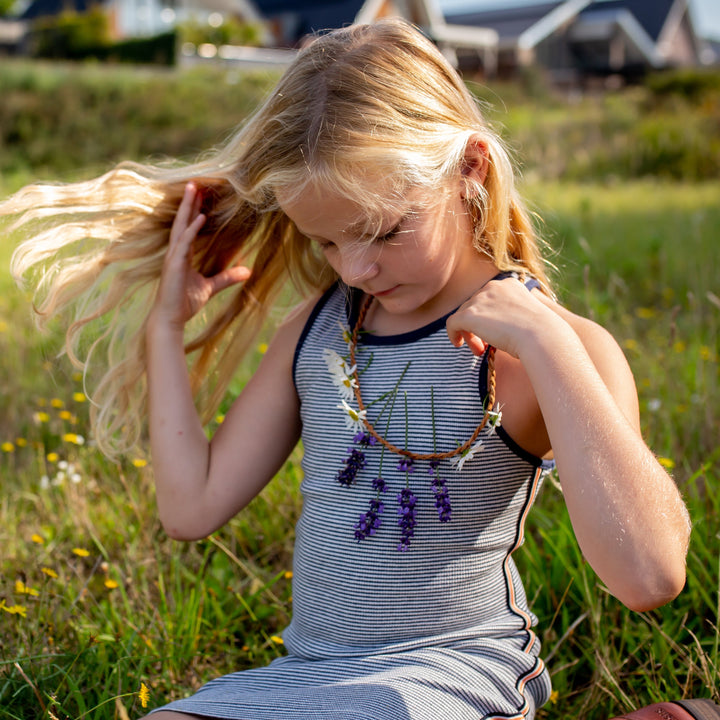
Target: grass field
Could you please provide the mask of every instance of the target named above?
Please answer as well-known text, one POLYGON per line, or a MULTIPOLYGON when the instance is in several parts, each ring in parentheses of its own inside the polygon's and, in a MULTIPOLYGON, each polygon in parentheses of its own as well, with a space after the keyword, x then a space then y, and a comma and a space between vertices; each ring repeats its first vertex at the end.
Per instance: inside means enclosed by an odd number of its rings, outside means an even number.
MULTIPOLYGON (((14 287, 7 270, 13 242, 4 237, 0 252, 0 473, 3 483, 0 505, 0 720, 136 718, 148 707, 185 694, 217 674, 264 664, 284 651, 279 633, 290 617, 292 529, 299 510, 299 453, 292 457, 264 493, 225 528, 201 543, 168 541, 156 520, 151 469, 144 454, 111 463, 92 446, 84 387, 65 359, 57 357, 58 331, 41 338, 32 326, 28 297, 14 287)), ((553 699, 539 714, 539 718, 602 720, 656 700, 698 696, 720 698, 719 574, 720 462, 720 296, 716 235, 720 222, 720 181, 682 182, 647 180, 581 183, 529 180, 524 190, 545 222, 544 232, 553 249, 558 295, 574 310, 593 317, 613 331, 629 358, 638 383, 644 435, 685 493, 695 527, 689 556, 687 587, 676 601, 652 613, 634 614, 608 595, 579 553, 557 484, 548 481, 528 522, 527 540, 517 555, 555 686, 553 699)), ((263 350, 259 346, 232 389, 237 391, 263 350)))

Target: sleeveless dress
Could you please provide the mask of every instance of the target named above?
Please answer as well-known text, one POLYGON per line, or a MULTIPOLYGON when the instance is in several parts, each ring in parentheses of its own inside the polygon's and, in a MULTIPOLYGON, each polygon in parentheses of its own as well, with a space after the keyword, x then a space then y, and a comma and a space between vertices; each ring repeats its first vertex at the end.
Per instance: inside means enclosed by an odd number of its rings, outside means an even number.
MULTIPOLYGON (((402 462, 402 457, 372 443, 351 423, 358 406, 347 387, 348 329, 354 325, 358 311, 357 293, 337 282, 317 303, 294 353, 294 380, 301 403, 303 455, 303 509, 297 525, 293 572, 293 619, 282 636, 288 654, 265 667, 225 675, 206 684, 194 695, 161 708, 212 717, 245 720, 450 720, 531 719, 550 694, 549 675, 538 655, 541 646, 531 627, 536 624, 511 555, 523 542, 523 525, 547 469, 552 466, 519 448, 499 425, 485 428, 470 452, 453 460, 402 462)), ((420 453, 450 451, 467 441, 481 420, 486 389, 487 358, 476 358, 466 346, 455 348, 449 341, 444 317, 419 330, 395 336, 360 335, 356 357, 367 418, 393 445, 420 453)))

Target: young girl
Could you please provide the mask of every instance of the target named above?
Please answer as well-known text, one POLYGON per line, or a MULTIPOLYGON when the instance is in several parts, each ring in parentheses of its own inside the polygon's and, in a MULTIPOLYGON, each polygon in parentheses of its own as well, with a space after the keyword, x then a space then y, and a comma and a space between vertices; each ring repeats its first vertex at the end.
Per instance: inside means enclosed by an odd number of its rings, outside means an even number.
POLYGON ((522 544, 525 520, 547 468, 556 463, 576 535, 586 558, 612 593, 632 609, 647 610, 673 599, 683 587, 689 519, 676 487, 640 438, 636 389, 621 350, 605 331, 555 302, 531 224, 514 187, 509 159, 457 74, 424 36, 399 20, 333 31, 304 48, 264 105, 224 148, 198 164, 170 170, 127 164, 88 184, 26 188, 4 205, 32 234, 13 257, 16 275, 44 265, 42 314, 50 316, 72 305, 78 314, 67 335, 67 351, 76 358, 85 325, 100 320, 110 366, 94 395, 96 440, 108 454, 135 444, 147 415, 160 518, 171 537, 189 540, 207 537, 247 505, 273 477, 300 439, 304 447, 303 512, 296 529, 293 587, 294 615, 283 636, 288 655, 263 668, 224 676, 153 714, 154 719, 202 717, 249 720, 530 718, 549 697, 550 684, 512 552, 522 544), (209 443, 202 427, 287 278, 309 298, 281 324, 266 355, 209 443), (187 342, 187 324, 199 317, 199 335, 187 342), (189 374, 186 354, 199 352, 189 374))

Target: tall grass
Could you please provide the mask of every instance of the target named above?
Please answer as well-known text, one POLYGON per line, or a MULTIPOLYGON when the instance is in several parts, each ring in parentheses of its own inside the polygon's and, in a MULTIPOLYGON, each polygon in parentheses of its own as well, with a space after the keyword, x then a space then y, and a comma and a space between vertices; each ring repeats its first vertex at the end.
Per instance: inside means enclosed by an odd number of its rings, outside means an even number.
MULTIPOLYGON (((151 470, 144 457, 130 457, 114 464, 99 454, 92 442, 83 387, 63 358, 57 358, 58 329, 41 338, 30 324, 28 298, 14 287, 6 271, 13 243, 5 237, 0 249, 0 473, 3 483, 0 505, 0 719, 94 719, 136 717, 149 707, 186 694, 217 674, 266 663, 284 651, 279 635, 291 612, 291 559, 294 523, 299 511, 299 457, 296 453, 252 505, 211 538, 197 543, 179 543, 166 539, 156 519, 151 470)), ((525 191, 545 221, 544 231, 554 248, 559 296, 569 307, 608 326, 622 344, 637 378, 645 437, 677 480, 687 500, 695 527, 688 562, 688 584, 679 598, 661 610, 640 614, 629 612, 608 594, 580 555, 557 483, 548 481, 528 522, 527 542, 515 557, 526 583, 555 687, 553 699, 540 713, 541 718, 600 720, 655 700, 695 696, 719 698, 718 631, 720 472, 718 360, 720 307, 715 237, 720 221, 720 182, 685 184, 654 180, 579 184, 539 179, 529 171, 525 191)), ((5 177, 5 191, 37 170, 30 164, 5 177)), ((559 107, 533 108, 539 126, 549 122, 559 107)), ((235 393, 261 356, 261 346, 239 374, 235 393)), ((193 110, 204 106, 199 84, 193 110)), ((88 173, 107 158, 88 162, 88 173)), ((52 160, 51 140, 42 139, 52 160)))

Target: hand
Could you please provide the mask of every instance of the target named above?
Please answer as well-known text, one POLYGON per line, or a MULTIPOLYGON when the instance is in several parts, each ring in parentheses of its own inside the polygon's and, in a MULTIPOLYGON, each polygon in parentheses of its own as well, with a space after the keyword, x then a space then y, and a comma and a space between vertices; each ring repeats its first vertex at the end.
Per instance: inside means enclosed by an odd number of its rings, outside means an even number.
POLYGON ((188 182, 171 229, 169 242, 164 261, 160 285, 152 315, 180 329, 215 295, 230 286, 247 280, 251 273, 249 268, 242 266, 230 267, 210 277, 205 277, 192 267, 193 244, 206 219, 205 215, 200 212, 202 203, 202 194, 194 184, 188 182))
POLYGON ((551 318, 557 318, 550 308, 527 289, 521 281, 510 277, 499 280, 493 280, 487 283, 447 319, 446 325, 449 338, 455 346, 460 348, 465 342, 476 355, 482 355, 489 344, 517 358, 518 358, 526 340, 551 318))

